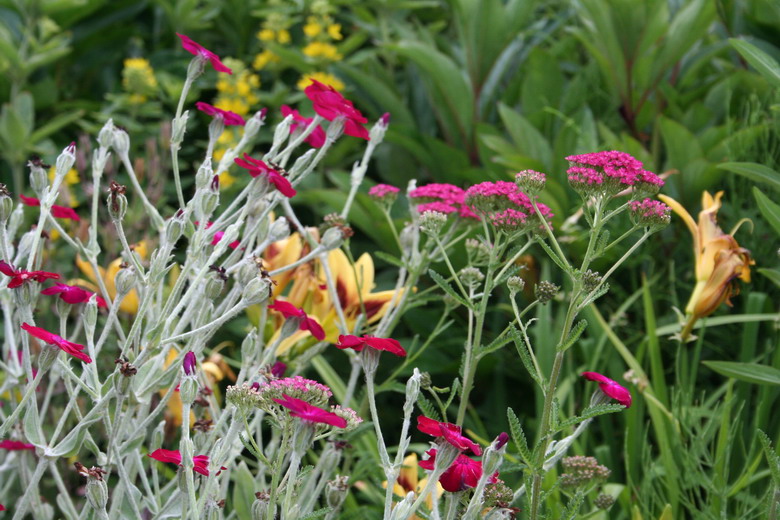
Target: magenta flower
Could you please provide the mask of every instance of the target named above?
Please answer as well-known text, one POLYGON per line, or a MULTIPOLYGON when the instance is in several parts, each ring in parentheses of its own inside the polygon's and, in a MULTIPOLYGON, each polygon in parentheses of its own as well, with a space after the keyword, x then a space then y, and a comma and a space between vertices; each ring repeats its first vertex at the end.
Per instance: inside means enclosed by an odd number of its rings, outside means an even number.
POLYGON ((276 361, 271 368, 271 374, 275 377, 279 378, 283 376, 287 368, 286 364, 280 361, 276 361))
POLYGON ((434 212, 441 213, 447 215, 458 212, 458 209, 454 206, 448 203, 437 201, 420 204, 417 207, 417 211, 421 214, 429 211, 434 212))
MULTIPOLYGON (((303 132, 313 120, 313 118, 307 118, 301 115, 297 110, 293 109, 287 105, 282 105, 281 110, 282 115, 286 118, 287 116, 292 115, 293 121, 290 127, 290 133, 292 133, 299 128, 303 132)), ((319 148, 323 146, 326 140, 326 134, 323 128, 319 124, 304 141, 314 148, 319 148)))
POLYGON ((194 41, 185 35, 176 33, 181 40, 183 48, 194 56, 198 56, 205 60, 209 61, 214 69, 219 72, 223 72, 228 74, 232 74, 232 70, 223 64, 217 55, 194 41))
POLYGON ((406 357, 406 352, 397 340, 389 338, 380 338, 368 335, 364 335, 360 337, 352 335, 339 335, 339 342, 334 345, 340 349, 344 349, 351 348, 358 352, 362 351, 365 347, 369 347, 379 351, 387 351, 397 356, 406 357))
POLYGON ((317 114, 329 121, 332 121, 338 117, 344 117, 344 132, 348 135, 364 139, 369 140, 369 132, 364 126, 368 121, 353 105, 351 101, 347 100, 338 92, 332 87, 324 84, 316 80, 312 80, 312 83, 306 87, 304 91, 307 97, 312 101, 314 110, 317 114))
POLYGON ((0 506, 0 511, 5 511, 6 509, 1 503, 0 506))
POLYGON ((185 355, 183 360, 182 367, 185 375, 190 376, 195 374, 197 366, 197 360, 195 355, 193 351, 188 351, 185 355))
POLYGON ((4 440, 0 442, 0 449, 10 451, 14 451, 35 450, 35 446, 32 444, 19 441, 8 440, 4 440))
POLYGON ((20 269, 16 269, 4 261, 0 260, 0 272, 13 279, 6 286, 10 289, 16 288, 29 281, 34 281, 41 283, 48 279, 59 279, 60 275, 55 273, 40 271, 28 271, 20 269))
POLYGON ((602 392, 611 398, 614 399, 627 408, 631 406, 632 398, 629 390, 619 384, 615 381, 601 374, 594 372, 583 372, 582 376, 589 380, 598 382, 602 392))
POLYGON ((244 126, 246 123, 242 116, 231 111, 220 109, 204 102, 196 102, 196 108, 202 112, 213 117, 221 117, 226 126, 244 126))
POLYGON ((370 196, 377 199, 383 199, 387 197, 391 197, 395 198, 400 191, 397 187, 391 185, 385 184, 377 184, 369 189, 368 194, 370 196))
MULTIPOLYGON (((71 219, 69 220, 80 221, 80 218, 76 212, 72 208, 56 205, 52 205, 51 210, 51 215, 56 218, 71 219)), ((23 204, 28 206, 35 207, 40 206, 40 200, 33 197, 28 197, 20 194, 20 198, 23 204)))
MULTIPOLYGON (((181 466, 181 453, 177 450, 158 449, 147 455, 151 458, 160 462, 171 463, 181 466)), ((198 455, 193 457, 193 461, 194 465, 193 470, 198 473, 205 476, 209 476, 208 466, 209 462, 208 456, 204 455, 198 455)), ((226 467, 221 467, 217 474, 226 469, 226 467)))
POLYGON ((243 159, 239 158, 235 158, 234 162, 241 167, 248 170, 251 176, 255 178, 261 175, 265 175, 272 184, 285 196, 290 198, 296 195, 296 191, 291 184, 283 175, 260 160, 255 159, 244 153, 243 159))
POLYGON ((82 351, 86 348, 84 345, 68 341, 63 338, 44 329, 24 323, 20 327, 31 335, 49 344, 55 345, 67 353, 86 363, 91 363, 92 359, 82 351))
MULTIPOLYGON (((225 231, 216 231, 212 239, 211 245, 215 245, 219 243, 222 239, 224 235, 225 231)), ((239 246, 240 242, 238 239, 228 244, 228 248, 235 249, 239 246)), ((212 224, 210 223, 207 225, 209 226, 212 224)))
POLYGON ((618 151, 602 151, 577 155, 567 156, 566 160, 570 162, 570 167, 567 171, 569 182, 575 189, 600 186, 606 183, 619 189, 634 187, 647 192, 657 192, 660 187, 664 185, 664 181, 654 173, 645 170, 642 163, 629 154, 618 151))
POLYGON ((267 308, 281 313, 285 318, 292 319, 297 319, 299 322, 299 330, 308 330, 316 339, 322 341, 325 337, 325 332, 319 323, 314 319, 308 316, 305 311, 285 301, 277 300, 267 308))
MULTIPOLYGON (((483 470, 481 461, 474 460, 464 454, 460 454, 453 463, 442 475, 439 480, 442 486, 446 491, 453 492, 459 492, 469 488, 474 488, 477 484, 482 476, 483 470)), ((437 450, 432 448, 426 452, 430 457, 419 462, 420 467, 433 472, 437 450)), ((495 483, 498 477, 498 473, 494 473, 488 480, 489 483, 495 483)))
POLYGON ((347 420, 333 413, 310 404, 303 400, 294 398, 286 394, 283 394, 283 399, 278 399, 274 398, 273 401, 290 410, 290 416, 301 418, 305 422, 326 424, 341 428, 347 427, 347 420))
POLYGON ((437 421, 424 416, 418 416, 418 430, 434 437, 441 437, 450 444, 462 451, 471 450, 472 453, 478 456, 482 454, 479 445, 462 435, 461 427, 451 423, 437 421))
MULTIPOLYGON (((60 283, 56 283, 55 285, 41 291, 41 294, 48 295, 59 295, 60 299, 70 304, 87 303, 94 293, 79 287, 60 283)), ((97 303, 99 307, 108 307, 106 302, 101 296, 96 296, 97 303)))
POLYGON ((504 446, 506 445, 509 439, 509 435, 505 432, 502 432, 494 441, 495 445, 495 449, 499 450, 504 446))
POLYGON ((629 203, 629 209, 634 219, 639 225, 646 226, 664 226, 669 224, 671 219, 671 208, 662 202, 654 199, 645 198, 643 201, 634 200, 629 203))

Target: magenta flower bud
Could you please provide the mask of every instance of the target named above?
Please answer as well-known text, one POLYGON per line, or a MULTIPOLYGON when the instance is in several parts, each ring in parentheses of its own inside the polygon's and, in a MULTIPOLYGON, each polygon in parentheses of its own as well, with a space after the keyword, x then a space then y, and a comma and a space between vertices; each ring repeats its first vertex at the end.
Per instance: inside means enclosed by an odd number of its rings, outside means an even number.
POLYGON ((494 441, 496 450, 499 450, 505 446, 509 439, 509 435, 505 432, 502 432, 494 441))
POLYGON ((258 382, 253 382, 250 388, 255 391, 259 391, 260 387, 260 383, 258 382))
POLYGON ((279 378, 284 375, 285 371, 286 371, 287 365, 282 362, 278 361, 271 367, 271 372, 275 377, 279 378))
POLYGON ((212 192, 219 192, 219 187, 220 183, 219 179, 219 175, 214 175, 211 182, 211 186, 210 187, 212 192))
POLYGON ((391 118, 391 116, 389 112, 385 112, 381 117, 380 120, 384 126, 388 126, 391 118))
POLYGON ((194 352, 190 351, 185 354, 184 359, 182 365, 185 375, 190 376, 194 375, 196 370, 197 362, 194 352))

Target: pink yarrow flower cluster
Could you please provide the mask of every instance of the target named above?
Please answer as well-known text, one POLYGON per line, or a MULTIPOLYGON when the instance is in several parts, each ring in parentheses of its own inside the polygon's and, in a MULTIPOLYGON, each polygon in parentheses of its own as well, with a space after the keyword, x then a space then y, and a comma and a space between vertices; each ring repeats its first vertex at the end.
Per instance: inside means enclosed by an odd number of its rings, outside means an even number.
MULTIPOLYGON (((439 480, 440 483, 445 490, 449 492, 459 492, 467 489, 476 487, 483 473, 482 462, 471 458, 464 454, 460 454, 446 471, 442 475, 439 480)), ((417 464, 422 468, 430 471, 434 471, 437 449, 433 448, 426 452, 429 458, 421 461, 417 464)), ((497 471, 488 479, 488 483, 497 483, 498 475, 497 471)))
POLYGON ((83 352, 85 346, 81 344, 75 343, 67 340, 42 328, 23 323, 21 328, 26 331, 31 335, 49 344, 55 345, 65 352, 86 363, 91 363, 92 359, 88 355, 83 352))
POLYGON ((368 194, 372 197, 376 199, 384 199, 391 198, 395 199, 400 192, 399 188, 391 185, 385 184, 377 184, 369 189, 368 194))
POLYGON ((324 405, 332 395, 332 391, 326 386, 316 381, 304 378, 300 376, 276 379, 261 383, 256 383, 252 385, 259 396, 268 399, 278 398, 286 394, 298 398, 306 400, 307 402, 324 405))
POLYGON ((204 102, 196 102, 196 107, 199 111, 216 118, 221 118, 226 126, 244 126, 246 122, 243 117, 238 114, 228 110, 223 110, 204 102))
POLYGON ((671 217, 671 208, 662 202, 657 200, 647 198, 641 201, 636 200, 629 203, 629 208, 633 217, 638 224, 644 226, 664 226, 670 223, 671 217))
POLYGON ((465 202, 465 191, 458 187, 451 184, 443 183, 433 183, 416 188, 409 192, 409 197, 415 202, 421 204, 416 208, 420 214, 426 211, 435 211, 446 214, 457 213, 462 217, 467 218, 478 219, 478 217, 473 211, 465 202), (439 203, 434 205, 431 203, 439 203))
POLYGON ((286 197, 290 198, 296 195, 296 191, 288 179, 275 169, 271 167, 261 160, 255 159, 244 153, 243 159, 237 157, 234 161, 237 165, 249 171, 250 175, 255 178, 263 174, 273 186, 286 197))
POLYGON ((27 282, 33 281, 41 283, 48 279, 60 279, 60 274, 43 271, 29 271, 15 268, 9 264, 2 260, 0 260, 0 273, 1 273, 12 278, 11 279, 7 286, 10 290, 21 286, 27 282))
POLYGON ((364 125, 369 121, 354 106, 351 101, 347 100, 337 91, 332 87, 324 84, 316 80, 312 80, 311 84, 305 88, 304 92, 308 98, 312 101, 314 110, 319 115, 330 122, 339 117, 344 118, 344 133, 351 136, 369 140, 369 133, 364 125))
MULTIPOLYGON (((41 294, 48 295, 58 295, 60 299, 67 303, 72 304, 84 303, 88 302, 94 293, 79 287, 61 283, 57 283, 53 286, 45 289, 41 291, 41 294)), ((101 296, 96 296, 97 305, 104 308, 108 306, 106 302, 101 296)))
MULTIPOLYGON (((293 119, 289 129, 291 134, 297 130, 304 131, 314 119, 312 118, 308 118, 301 115, 297 110, 293 109, 287 105, 283 105, 281 108, 281 113, 285 118, 292 115, 293 119)), ((308 135, 304 141, 314 148, 321 148, 324 144, 326 140, 326 134, 321 125, 317 125, 317 127, 308 135)))
POLYGON ((325 333, 321 325, 314 319, 308 316, 304 310, 297 307, 288 302, 278 300, 268 306, 268 310, 273 310, 282 314, 285 318, 289 319, 298 320, 300 330, 309 331, 316 339, 322 341, 325 337, 325 333))
POLYGON ((511 208, 505 210, 492 215, 490 221, 492 225, 509 234, 525 230, 528 221, 528 217, 524 212, 511 208))
MULTIPOLYGON (((72 208, 56 205, 52 205, 51 210, 51 215, 56 218, 69 219, 75 221, 80 221, 80 218, 76 212, 72 208)), ((28 206, 35 207, 41 206, 40 200, 34 197, 28 197, 20 194, 20 199, 23 204, 28 206)))
MULTIPOLYGON (((527 217, 536 218, 536 212, 529 196, 520 189, 517 184, 506 181, 497 181, 493 182, 483 182, 469 187, 465 193, 465 201, 468 205, 485 214, 501 213, 508 209, 512 209, 523 214, 527 217)), ((543 217, 549 222, 554 215, 548 206, 542 203, 535 203, 543 217)), ((514 222, 519 219, 519 215, 512 213, 514 222)), ((502 216, 499 223, 505 220, 508 214, 502 216)))
POLYGON ((618 151, 604 151, 570 156, 565 158, 570 162, 570 167, 567 171, 569 182, 576 190, 594 190, 604 185, 611 190, 620 190, 632 187, 641 191, 649 193, 655 193, 664 185, 664 181, 655 174, 644 169, 643 163, 627 153, 618 151))
POLYGON ((223 72, 228 74, 232 74, 232 70, 223 64, 218 56, 185 35, 178 33, 175 34, 181 39, 182 47, 189 53, 206 61, 209 61, 214 69, 219 72, 223 72))
POLYGON ((583 372, 582 376, 591 381, 598 382, 602 392, 611 398, 617 401, 627 408, 631 406, 632 402, 632 398, 629 390, 624 387, 613 380, 599 373, 593 372, 583 372))

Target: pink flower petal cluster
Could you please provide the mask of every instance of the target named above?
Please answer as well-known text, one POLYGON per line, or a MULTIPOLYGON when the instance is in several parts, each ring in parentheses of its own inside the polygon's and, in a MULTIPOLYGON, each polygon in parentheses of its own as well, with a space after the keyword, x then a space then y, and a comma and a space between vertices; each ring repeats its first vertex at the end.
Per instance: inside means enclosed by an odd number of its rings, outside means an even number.
POLYGON ((332 391, 326 386, 316 381, 298 376, 285 378, 273 380, 260 384, 257 389, 259 393, 273 393, 281 391, 281 394, 295 394, 303 396, 309 394, 313 396, 312 400, 325 403, 332 395, 332 391))
POLYGON ((244 126, 246 122, 243 117, 238 114, 228 110, 223 110, 204 102, 196 102, 196 108, 202 112, 213 117, 221 117, 226 126, 244 126))
MULTIPOLYGON (((171 463, 181 466, 182 457, 179 450, 174 450, 158 449, 147 455, 151 458, 160 462, 171 463)), ((198 455, 193 457, 193 461, 194 465, 193 470, 198 473, 205 476, 209 476, 208 463, 209 465, 209 459, 207 455, 198 455)), ((226 467, 221 467, 217 474, 226 469, 226 467)))
MULTIPOLYGON (((522 211, 526 216, 537 215, 528 195, 519 189, 517 184, 506 181, 496 181, 494 182, 483 182, 469 187, 465 193, 465 203, 470 206, 484 213, 493 213, 511 209, 522 211)), ((545 219, 549 222, 554 215, 547 205, 537 202, 537 207, 545 219)))
POLYGON ((241 167, 248 170, 250 174, 253 178, 263 175, 267 177, 270 183, 274 185, 278 191, 288 198, 295 196, 297 192, 292 186, 289 180, 278 171, 271 167, 261 160, 255 159, 244 153, 243 159, 239 158, 235 158, 234 162, 241 167))
MULTIPOLYGON (((48 295, 59 295, 60 299, 67 303, 72 304, 84 303, 88 302, 91 297, 95 293, 76 286, 73 286, 61 283, 56 283, 55 285, 41 291, 41 294, 48 295)), ((104 308, 108 306, 106 302, 101 296, 96 296, 97 305, 104 308)))
POLYGON ((414 201, 423 206, 418 206, 418 212, 431 211, 436 211, 447 214, 453 213, 455 209, 461 217, 465 218, 480 219, 470 207, 465 204, 465 191, 458 187, 451 184, 443 183, 432 183, 414 189, 409 193, 409 197, 414 201), (428 204, 436 202, 444 204, 433 206, 428 204))
POLYGON ((232 70, 223 64, 218 56, 185 35, 178 33, 176 33, 181 40, 182 46, 185 50, 195 56, 199 56, 203 59, 210 62, 212 66, 216 71, 232 74, 232 70))
POLYGON ((527 215, 521 211, 511 208, 505 210, 494 214, 489 218, 492 225, 508 233, 512 233, 524 230, 528 221, 527 215))
MULTIPOLYGON (((218 231, 214 233, 212 240, 211 245, 217 245, 222 239, 225 233, 224 231, 218 231)), ((235 249, 239 246, 240 242, 238 239, 228 244, 228 248, 235 249)))
POLYGON ((636 200, 629 203, 629 208, 635 219, 639 224, 644 226, 661 225, 667 225, 671 220, 671 208, 664 203, 657 200, 647 198, 641 201, 636 200))
POLYGON ((12 278, 7 287, 10 289, 16 288, 30 281, 34 281, 41 283, 48 279, 59 279, 60 275, 55 273, 40 271, 28 271, 21 269, 17 269, 4 261, 0 260, 0 273, 1 273, 12 278))
POLYGON ((352 335, 339 335, 338 342, 334 345, 340 349, 344 349, 351 348, 358 352, 362 351, 366 346, 376 350, 389 352, 397 356, 406 357, 406 352, 397 340, 389 338, 380 338, 368 335, 364 335, 360 337, 352 335))
POLYGON ((437 421, 424 416, 418 416, 418 420, 417 427, 420 432, 436 437, 442 437, 447 442, 461 451, 470 450, 474 455, 481 456, 481 449, 479 445, 462 435, 461 427, 451 423, 437 421))
MULTIPOLYGON (((51 215, 56 218, 68 219, 76 221, 80 221, 80 217, 72 208, 56 205, 52 205, 51 210, 51 215)), ((23 204, 28 206, 35 207, 40 206, 40 200, 34 197, 28 197, 20 194, 20 198, 23 204)))
POLYGON ((433 202, 429 202, 418 205, 417 208, 418 213, 422 214, 428 211, 433 212, 442 213, 446 215, 452 214, 457 212, 459 210, 454 206, 444 202, 435 201, 433 202))
POLYGON ((622 189, 634 186, 650 190, 657 189, 664 185, 664 181, 655 174, 644 169, 643 163, 627 153, 618 151, 603 151, 577 155, 567 156, 566 160, 570 162, 570 167, 567 172, 570 183, 575 187, 584 186, 597 186, 607 183, 615 185, 622 189))
POLYGON ((369 140, 369 133, 364 125, 369 121, 354 106, 351 101, 347 100, 337 91, 332 87, 324 84, 316 80, 312 80, 311 84, 305 88, 304 92, 308 98, 312 101, 314 110, 317 114, 329 121, 332 121, 338 117, 344 117, 344 133, 351 136, 369 140))
POLYGON ((369 189, 368 194, 370 196, 377 199, 383 199, 387 197, 396 197, 400 191, 397 187, 391 185, 385 184, 377 184, 369 189))
POLYGON ((25 322, 20 327, 31 335, 49 344, 55 345, 67 353, 86 363, 91 363, 92 359, 82 351, 86 348, 84 345, 68 341, 57 335, 35 326, 30 325, 25 322))
POLYGON ((599 373, 593 372, 583 372, 582 376, 591 381, 598 382, 602 392, 611 398, 614 399, 627 408, 631 406, 632 398, 629 390, 619 384, 615 381, 599 373))
POLYGON ((286 318, 297 319, 299 322, 299 330, 308 330, 316 339, 322 341, 325 337, 325 332, 319 323, 314 319, 308 316, 304 310, 297 307, 288 302, 277 300, 267 308, 279 312, 286 318))
MULTIPOLYGON (((449 492, 459 492, 469 488, 476 487, 483 473, 482 462, 472 459, 464 454, 460 454, 453 463, 442 475, 439 480, 443 488, 449 492)), ((434 447, 425 453, 430 457, 419 462, 420 467, 433 472, 437 451, 434 447)), ((488 483, 497 483, 498 475, 497 471, 488 479, 488 483)))
MULTIPOLYGON (((308 118, 301 115, 297 110, 293 109, 287 105, 282 105, 281 110, 282 115, 285 117, 292 115, 293 121, 290 127, 290 133, 292 133, 299 129, 303 132, 313 120, 313 118, 308 118)), ((324 144, 326 140, 326 134, 321 125, 317 125, 317 126, 304 141, 314 148, 321 148, 324 144)))
POLYGON ((301 419, 307 422, 314 423, 326 424, 344 429, 347 425, 347 420, 333 413, 310 404, 305 401, 283 394, 283 399, 273 399, 274 402, 290 410, 290 415, 301 419))
POLYGON ((36 447, 32 444, 20 441, 8 440, 0 441, 0 449, 11 451, 22 451, 27 450, 34 451, 36 447))

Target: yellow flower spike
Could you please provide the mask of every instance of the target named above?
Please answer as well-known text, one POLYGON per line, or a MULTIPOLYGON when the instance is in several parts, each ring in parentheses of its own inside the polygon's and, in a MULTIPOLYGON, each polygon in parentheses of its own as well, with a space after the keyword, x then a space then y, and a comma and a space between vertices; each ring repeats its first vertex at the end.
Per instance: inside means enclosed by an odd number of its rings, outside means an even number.
POLYGON ((289 32, 289 31, 283 29, 278 31, 276 37, 277 35, 277 42, 281 44, 286 44, 290 42, 291 40, 291 36, 289 32))
POLYGON ((343 37, 341 33, 341 24, 332 24, 328 26, 327 31, 330 38, 337 41, 342 39, 343 37))
POLYGON ((273 30, 269 29, 263 29, 257 33, 257 38, 261 40, 262 41, 271 41, 275 39, 275 33, 273 30))
POLYGON ((314 17, 309 17, 306 25, 304 25, 303 30, 305 34, 309 38, 314 38, 322 32, 322 26, 318 23, 314 17))
POLYGON ((687 341, 691 336, 692 329, 697 320, 712 313, 723 303, 731 306, 730 297, 739 293, 739 287, 734 279, 738 278, 745 282, 750 282, 750 266, 755 264, 748 250, 739 246, 733 235, 724 233, 717 223, 717 213, 721 206, 723 191, 717 192, 714 197, 710 193, 705 191, 702 196, 702 209, 696 222, 682 205, 675 200, 665 195, 659 195, 660 199, 682 218, 693 237, 696 284, 685 310, 687 317, 686 322, 680 336, 683 341, 687 341))

